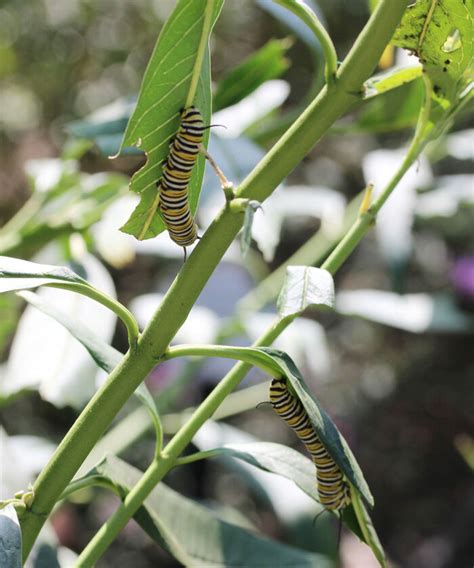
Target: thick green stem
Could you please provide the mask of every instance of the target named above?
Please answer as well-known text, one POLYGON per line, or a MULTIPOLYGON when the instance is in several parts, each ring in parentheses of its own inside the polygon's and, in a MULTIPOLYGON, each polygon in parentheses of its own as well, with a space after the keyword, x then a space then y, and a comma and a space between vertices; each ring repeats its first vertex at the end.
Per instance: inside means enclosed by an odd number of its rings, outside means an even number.
MULTIPOLYGON (((216 266, 242 226, 243 214, 235 214, 225 207, 211 225, 177 276, 138 342, 136 350, 128 353, 86 407, 67 434, 34 484, 35 501, 22 517, 23 553, 26 559, 41 528, 59 497, 90 451, 136 388, 153 367, 187 317, 191 309, 216 266)), ((242 183, 237 196, 263 201, 295 167, 336 120, 345 113, 358 98, 361 86, 373 71, 407 5, 407 0, 381 0, 338 72, 335 84, 324 89, 242 183)), ((188 425, 182 428, 165 449, 165 457, 151 465, 153 475, 147 477, 146 488, 148 492, 163 477, 197 430, 241 380, 241 369, 248 370, 249 366, 239 363, 236 372, 231 372, 198 409, 188 425)), ((102 543, 99 537, 93 539, 103 552, 126 520, 134 513, 147 493, 139 483, 140 499, 131 492, 124 503, 127 507, 126 514, 118 513, 121 521, 117 522, 115 515, 103 529, 113 524, 115 528, 102 543)), ((270 343, 274 337, 271 331, 263 339, 270 343)))
MULTIPOLYGON (((140 480, 130 492, 111 518, 102 526, 80 555, 76 568, 92 568, 128 521, 138 509, 148 495, 174 465, 177 459, 199 429, 214 413, 222 402, 235 388, 251 368, 251 364, 239 362, 233 368, 194 412, 188 421, 176 434, 164 450, 160 459, 153 461, 140 480)), ((271 344, 278 335, 288 326, 291 321, 281 320, 270 327, 255 346, 271 344)))

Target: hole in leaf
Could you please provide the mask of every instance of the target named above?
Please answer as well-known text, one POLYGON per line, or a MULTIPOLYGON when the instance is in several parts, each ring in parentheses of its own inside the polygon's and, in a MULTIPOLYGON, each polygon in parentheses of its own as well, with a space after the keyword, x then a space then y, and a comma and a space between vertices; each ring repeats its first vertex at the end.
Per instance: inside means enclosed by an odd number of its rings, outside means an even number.
POLYGON ((441 48, 443 52, 450 53, 460 48, 461 48, 461 36, 458 28, 454 28, 449 33, 446 40, 441 48))

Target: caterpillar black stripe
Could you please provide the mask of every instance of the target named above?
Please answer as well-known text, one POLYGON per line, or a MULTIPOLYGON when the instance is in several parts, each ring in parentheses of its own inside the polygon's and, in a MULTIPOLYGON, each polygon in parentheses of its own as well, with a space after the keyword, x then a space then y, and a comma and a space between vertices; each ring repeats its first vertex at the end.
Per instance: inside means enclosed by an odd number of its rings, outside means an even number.
POLYGON ((329 454, 316 433, 301 402, 290 393, 285 380, 273 379, 270 388, 270 400, 275 411, 289 426, 303 443, 310 454, 316 467, 317 486, 320 502, 326 509, 338 511, 350 504, 350 489, 339 467, 329 454))
POLYGON ((159 208, 171 239, 180 246, 186 247, 194 243, 198 237, 196 224, 190 209, 188 197, 188 188, 193 168, 196 162, 205 129, 200 111, 194 105, 182 110, 180 126, 177 133, 171 142, 169 154, 163 165, 163 174, 158 183, 158 189, 160 193, 159 208))

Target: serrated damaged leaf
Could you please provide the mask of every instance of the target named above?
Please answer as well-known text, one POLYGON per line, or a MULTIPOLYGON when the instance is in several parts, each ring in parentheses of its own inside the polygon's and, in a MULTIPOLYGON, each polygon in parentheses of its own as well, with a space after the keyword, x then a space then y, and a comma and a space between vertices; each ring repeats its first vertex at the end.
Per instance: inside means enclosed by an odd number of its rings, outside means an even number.
MULTIPOLYGON (((139 238, 150 239, 163 231, 165 227, 157 209, 157 195, 156 184, 162 173, 162 163, 168 153, 169 142, 178 129, 180 110, 186 103, 196 65, 200 65, 199 48, 205 35, 210 32, 222 8, 223 0, 179 0, 161 32, 144 76, 136 107, 129 121, 122 143, 121 148, 136 146, 147 155, 147 163, 133 175, 130 186, 132 191, 143 194, 142 200, 122 230, 139 238), (206 29, 207 17, 210 10, 210 28, 206 29)), ((209 124, 211 112, 210 59, 206 47, 195 97, 192 103, 200 110, 205 124, 209 124)), ((189 200, 192 213, 197 208, 204 170, 204 157, 199 155, 189 186, 189 200)), ((206 130, 203 145, 207 146, 209 132, 206 130)))
POLYGON ((473 15, 472 2, 465 2, 461 0, 419 0, 407 9, 392 41, 395 45, 409 50, 416 54, 423 66, 433 85, 433 97, 444 110, 452 105, 466 85, 471 80, 473 51, 473 37, 472 33, 473 15))

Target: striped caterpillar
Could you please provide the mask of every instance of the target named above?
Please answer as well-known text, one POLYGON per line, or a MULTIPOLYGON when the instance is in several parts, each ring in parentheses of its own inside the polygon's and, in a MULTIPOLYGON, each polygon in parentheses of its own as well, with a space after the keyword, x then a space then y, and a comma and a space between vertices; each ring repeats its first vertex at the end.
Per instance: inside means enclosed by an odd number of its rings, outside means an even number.
POLYGON ((180 126, 177 133, 171 143, 169 154, 163 165, 163 174, 158 183, 158 189, 160 193, 159 207, 165 224, 171 239, 177 244, 184 247, 186 256, 186 247, 194 243, 198 239, 196 223, 191 212, 188 197, 189 184, 193 168, 196 162, 206 127, 203 124, 202 116, 197 108, 191 106, 182 110, 180 126))
POLYGON ((303 443, 310 454, 316 467, 317 488, 321 504, 327 509, 334 511, 338 511, 350 504, 351 500, 349 487, 339 467, 327 451, 311 423, 306 411, 300 401, 289 392, 286 380, 278 379, 273 379, 270 388, 270 400, 275 411, 289 426, 303 443))

